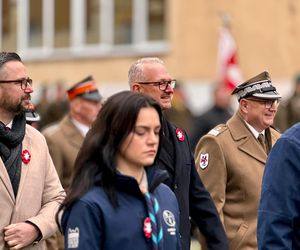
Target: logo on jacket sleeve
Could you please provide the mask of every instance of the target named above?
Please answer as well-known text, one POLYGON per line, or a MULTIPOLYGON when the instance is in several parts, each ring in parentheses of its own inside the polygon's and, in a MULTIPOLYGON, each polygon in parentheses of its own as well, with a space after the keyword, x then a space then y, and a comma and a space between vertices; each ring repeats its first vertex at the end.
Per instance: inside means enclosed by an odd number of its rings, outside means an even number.
POLYGON ((209 161, 209 154, 207 153, 201 153, 200 156, 200 162, 199 164, 201 169, 205 169, 208 165, 209 161))
POLYGON ((175 235, 176 233, 176 222, 174 214, 170 211, 168 210, 164 210, 163 213, 163 218, 165 223, 166 223, 168 227, 167 231, 171 234, 169 235, 175 235))
POLYGON ((78 248, 79 246, 79 229, 80 228, 76 227, 73 229, 69 228, 68 231, 68 248, 78 248))
POLYGON ((176 135, 179 141, 183 141, 184 139, 184 134, 182 130, 178 128, 176 130, 176 135))

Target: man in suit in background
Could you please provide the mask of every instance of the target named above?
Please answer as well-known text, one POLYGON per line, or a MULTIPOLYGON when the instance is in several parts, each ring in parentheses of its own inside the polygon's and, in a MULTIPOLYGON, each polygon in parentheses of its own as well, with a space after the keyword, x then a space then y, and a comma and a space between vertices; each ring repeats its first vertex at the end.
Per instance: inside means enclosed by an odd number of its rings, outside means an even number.
MULTIPOLYGON (((170 178, 165 182, 174 192, 178 200, 180 212, 180 229, 182 249, 186 250, 190 250, 190 225, 189 216, 191 216, 205 237, 209 250, 217 250, 228 249, 228 245, 226 236, 215 206, 209 194, 203 185, 196 171, 194 159, 192 155, 187 135, 183 130, 175 126, 165 119, 162 122, 163 137, 161 150, 158 159, 158 166, 163 169, 167 170, 170 178)), ((140 92, 148 95, 154 98, 160 105, 163 111, 170 109, 176 81, 172 79, 163 62, 158 58, 142 58, 134 63, 130 68, 128 74, 130 89, 135 92, 140 92)))

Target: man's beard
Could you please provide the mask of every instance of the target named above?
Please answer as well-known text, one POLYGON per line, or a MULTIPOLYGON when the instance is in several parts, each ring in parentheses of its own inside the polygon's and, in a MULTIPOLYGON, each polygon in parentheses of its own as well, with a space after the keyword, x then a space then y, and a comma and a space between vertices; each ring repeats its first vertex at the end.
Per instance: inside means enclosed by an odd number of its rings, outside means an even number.
POLYGON ((26 105, 25 106, 24 101, 31 102, 30 100, 30 96, 28 97, 22 97, 19 101, 18 103, 11 103, 10 100, 5 100, 5 99, 0 102, 0 106, 5 109, 9 112, 17 115, 20 114, 25 113, 28 109, 29 105, 28 104, 26 105))

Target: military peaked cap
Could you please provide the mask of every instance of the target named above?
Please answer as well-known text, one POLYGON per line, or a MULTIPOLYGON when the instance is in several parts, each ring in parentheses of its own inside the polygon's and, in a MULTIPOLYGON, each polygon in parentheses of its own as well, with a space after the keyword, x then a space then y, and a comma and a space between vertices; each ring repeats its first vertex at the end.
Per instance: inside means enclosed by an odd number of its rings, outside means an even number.
POLYGON ((273 100, 280 99, 281 97, 274 86, 273 87, 272 82, 268 72, 266 71, 265 71, 254 77, 239 85, 233 90, 232 95, 234 94, 238 95, 237 96, 239 102, 242 98, 253 97, 261 99, 269 99, 273 100))
POLYGON ((98 90, 94 80, 92 76, 89 76, 77 83, 67 90, 68 98, 70 101, 79 96, 80 97, 90 101, 94 101, 99 102, 102 100, 102 97, 98 90))

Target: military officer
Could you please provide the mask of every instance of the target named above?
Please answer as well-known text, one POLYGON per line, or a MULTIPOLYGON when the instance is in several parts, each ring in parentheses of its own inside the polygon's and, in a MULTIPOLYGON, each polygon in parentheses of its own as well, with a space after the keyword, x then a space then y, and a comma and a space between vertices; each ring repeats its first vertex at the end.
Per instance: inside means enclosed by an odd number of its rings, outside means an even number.
POLYGON ((213 199, 225 228, 230 245, 230 249, 248 250, 257 249, 256 231, 257 217, 257 212, 261 187, 261 181, 268 153, 275 142, 281 134, 271 127, 277 110, 278 102, 281 97, 273 86, 268 72, 265 71, 260 74, 252 78, 235 88, 232 93, 236 95, 239 103, 238 111, 230 118, 226 124, 219 125, 212 129, 208 134, 201 138, 196 147, 195 153, 196 165, 198 172, 203 182, 213 199), (260 143, 259 138, 262 137, 264 138, 260 143))
POLYGON ((94 79, 90 76, 89 76, 67 90, 68 99, 70 104, 70 112, 59 122, 51 125, 42 131, 47 141, 52 159, 58 172, 61 181, 64 188, 67 188, 69 185, 75 159, 85 136, 96 117, 101 107, 101 101, 102 97, 97 88, 94 79))
MULTIPOLYGON (((96 86, 95 81, 92 76, 89 76, 77 83, 67 90, 67 94, 70 107, 70 111, 62 120, 47 127, 42 132, 46 139, 50 153, 62 184, 65 189, 68 188, 73 170, 73 166, 78 152, 86 134, 101 108, 101 102, 102 98, 96 86)), ((59 236, 57 237, 59 238, 53 237, 47 240, 47 244, 48 250, 59 250, 63 249, 63 237, 59 236)))

